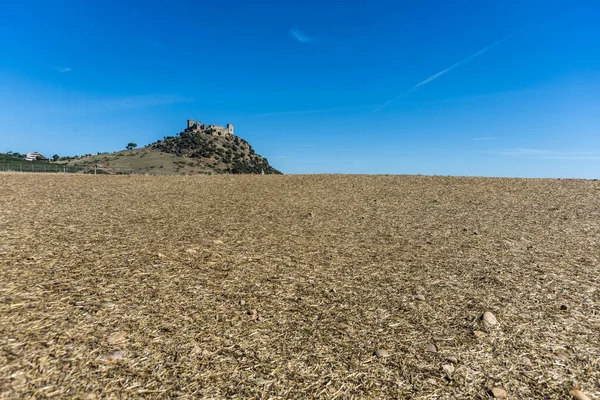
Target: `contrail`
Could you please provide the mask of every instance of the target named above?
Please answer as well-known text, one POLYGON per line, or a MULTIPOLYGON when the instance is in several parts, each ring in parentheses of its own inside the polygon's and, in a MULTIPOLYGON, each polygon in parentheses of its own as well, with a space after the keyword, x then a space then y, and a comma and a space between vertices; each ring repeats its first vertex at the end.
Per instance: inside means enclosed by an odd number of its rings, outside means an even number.
POLYGON ((513 36, 523 28, 522 28, 496 41, 484 48, 456 63, 418 83, 411 88, 404 92, 399 94, 390 100, 384 103, 372 111, 375 112, 379 111, 398 99, 406 96, 418 89, 422 86, 442 76, 448 72, 458 67, 483 54, 499 44, 500 44, 507 40, 513 36))
POLYGON ((488 51, 494 47, 509 39, 520 31, 526 27, 522 27, 514 32, 496 41, 475 53, 437 73, 418 83, 406 91, 399 94, 390 100, 382 104, 360 105, 356 106, 316 109, 273 112, 268 112, 251 115, 249 117, 278 116, 323 113, 329 112, 344 111, 363 109, 372 109, 371 113, 376 113, 401 97, 405 97, 417 90, 422 86, 442 76, 448 72, 461 65, 464 64, 488 51))

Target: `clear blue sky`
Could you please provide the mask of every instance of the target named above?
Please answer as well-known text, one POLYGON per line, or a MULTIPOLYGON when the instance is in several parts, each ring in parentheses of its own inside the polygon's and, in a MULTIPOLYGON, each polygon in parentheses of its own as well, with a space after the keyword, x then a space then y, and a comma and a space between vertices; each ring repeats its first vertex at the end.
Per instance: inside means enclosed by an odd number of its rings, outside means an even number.
POLYGON ((0 2, 0 151, 39 151, 48 156, 121 150, 130 140, 142 145, 182 130, 188 117, 216 124, 235 123, 236 132, 284 173, 388 173, 546 177, 600 178, 600 1, 456 0, 302 0, 134 1, 120 0, 54 1, 6 0, 0 2))

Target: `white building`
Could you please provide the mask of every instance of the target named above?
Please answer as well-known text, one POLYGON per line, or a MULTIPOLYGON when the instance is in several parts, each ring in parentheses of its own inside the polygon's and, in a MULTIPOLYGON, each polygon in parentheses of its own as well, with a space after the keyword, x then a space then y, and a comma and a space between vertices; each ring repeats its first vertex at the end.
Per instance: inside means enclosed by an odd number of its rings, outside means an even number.
POLYGON ((42 156, 43 157, 40 153, 36 152, 28 152, 25 158, 26 161, 32 161, 36 160, 38 156, 42 156))

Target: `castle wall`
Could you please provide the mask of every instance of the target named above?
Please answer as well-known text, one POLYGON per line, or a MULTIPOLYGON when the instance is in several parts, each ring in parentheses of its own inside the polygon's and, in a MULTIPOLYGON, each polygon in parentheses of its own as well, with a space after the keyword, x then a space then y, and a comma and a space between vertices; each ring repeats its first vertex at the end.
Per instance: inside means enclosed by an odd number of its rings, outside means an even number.
POLYGON ((226 129, 221 125, 210 124, 210 125, 201 124, 200 121, 193 122, 195 120, 187 120, 187 129, 197 132, 203 132, 207 130, 214 130, 217 134, 222 135, 233 135, 233 124, 227 124, 226 129))

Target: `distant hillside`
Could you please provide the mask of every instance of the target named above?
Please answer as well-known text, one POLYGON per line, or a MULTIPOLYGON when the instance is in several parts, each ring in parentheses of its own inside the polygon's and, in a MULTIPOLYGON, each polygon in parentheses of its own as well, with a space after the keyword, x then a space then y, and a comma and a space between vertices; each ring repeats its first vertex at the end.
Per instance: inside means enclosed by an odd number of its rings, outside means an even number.
POLYGON ((25 156, 18 153, 15 153, 17 154, 10 152, 12 153, 0 153, 0 163, 19 162, 23 162, 25 157, 25 156))
POLYGON ((281 174, 281 172, 270 166, 267 159, 257 154, 248 142, 232 134, 223 134, 211 129, 196 131, 187 129, 175 136, 170 136, 141 148, 125 150, 120 152, 92 155, 82 158, 61 159, 69 165, 84 166, 100 165, 99 171, 107 173, 118 173, 141 172, 164 174, 206 174, 210 173, 225 174, 281 174))
POLYGON ((175 136, 167 137, 147 146, 152 149, 205 163, 213 170, 220 173, 249 174, 277 174, 281 173, 269 165, 268 160, 257 154, 248 142, 234 135, 221 135, 210 129, 203 132, 199 132, 187 130, 175 136))

